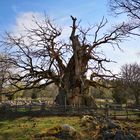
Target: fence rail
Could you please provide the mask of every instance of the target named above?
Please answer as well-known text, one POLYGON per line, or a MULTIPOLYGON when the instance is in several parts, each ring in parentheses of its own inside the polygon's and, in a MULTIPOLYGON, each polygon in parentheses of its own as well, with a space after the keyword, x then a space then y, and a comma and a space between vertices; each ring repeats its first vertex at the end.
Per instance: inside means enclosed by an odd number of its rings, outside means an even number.
POLYGON ((93 115, 99 114, 104 116, 117 118, 118 117, 128 118, 137 117, 135 116, 140 117, 140 108, 138 107, 126 107, 128 106, 123 107, 119 104, 111 104, 103 106, 104 107, 95 108, 84 106, 72 106, 68 105, 60 106, 56 105, 52 102, 45 101, 32 101, 26 100, 28 101, 19 100, 21 101, 18 100, 10 102, 9 101, 3 102, 0 105, 0 112, 7 113, 11 112, 16 114, 17 113, 24 113, 28 114, 28 113, 32 114, 34 113, 38 114, 53 115, 82 115, 86 114, 93 115))

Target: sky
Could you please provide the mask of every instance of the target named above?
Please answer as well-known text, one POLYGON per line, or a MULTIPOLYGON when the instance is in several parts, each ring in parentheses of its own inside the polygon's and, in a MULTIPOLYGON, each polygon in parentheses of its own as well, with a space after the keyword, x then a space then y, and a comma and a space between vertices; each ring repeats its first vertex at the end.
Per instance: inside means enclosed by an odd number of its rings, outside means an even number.
MULTIPOLYGON (((64 27, 68 27, 64 29, 66 36, 69 32, 69 31, 71 23, 70 14, 78 18, 76 19, 81 20, 81 22, 82 26, 86 26, 90 24, 95 24, 99 22, 100 22, 103 17, 103 16, 108 19, 109 25, 108 27, 112 25, 123 21, 123 16, 119 17, 114 17, 109 11, 108 4, 108 0, 74 0, 76 1, 68 0, 0 0, 0 34, 3 34, 4 31, 21 31, 23 27, 21 26, 24 24, 27 26, 33 26, 32 23, 31 18, 32 20, 32 15, 36 15, 39 19, 44 12, 50 17, 54 19, 60 26, 64 27)), ((140 53, 140 42, 138 37, 133 37, 130 39, 126 39, 123 43, 119 44, 122 49, 122 51, 117 48, 112 48, 104 47, 103 50, 108 59, 110 59, 115 61, 118 63, 112 63, 107 65, 112 71, 116 73, 119 72, 121 66, 126 63, 131 63, 135 62, 140 63, 140 55, 137 54, 140 53)))

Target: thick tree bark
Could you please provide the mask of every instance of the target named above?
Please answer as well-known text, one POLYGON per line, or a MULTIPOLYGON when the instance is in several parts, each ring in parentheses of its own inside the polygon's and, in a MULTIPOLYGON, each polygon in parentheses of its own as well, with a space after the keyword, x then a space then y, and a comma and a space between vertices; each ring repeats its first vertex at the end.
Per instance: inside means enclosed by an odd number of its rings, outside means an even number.
POLYGON ((70 60, 65 71, 65 73, 62 78, 59 89, 59 92, 56 98, 56 104, 63 105, 72 105, 76 107, 83 106, 97 107, 95 103, 94 98, 89 95, 89 84, 86 80, 86 78, 85 73, 88 60, 88 58, 86 58, 86 54, 81 54, 82 51, 76 55, 76 57, 78 56, 77 60, 76 58, 75 60, 75 55, 73 55, 73 56, 70 60))
POLYGON ((69 105, 77 107, 80 107, 85 106, 97 108, 94 98, 90 95, 88 93, 89 88, 88 88, 85 90, 81 92, 80 93, 81 88, 79 87, 75 87, 74 89, 70 88, 72 89, 66 89, 71 91, 69 92, 68 92, 64 89, 60 88, 59 91, 58 95, 57 96, 55 102, 56 100, 56 104, 62 106, 69 105))
POLYGON ((86 50, 87 48, 87 46, 83 44, 80 43, 78 35, 75 35, 76 29, 76 18, 72 17, 73 23, 72 31, 70 39, 72 43, 73 53, 73 55, 70 60, 66 68, 60 84, 60 88, 59 93, 56 99, 56 103, 63 105, 67 103, 69 105, 80 106, 84 105, 89 106, 93 106, 94 104, 94 108, 96 106, 94 101, 93 98, 88 95, 89 91, 89 85, 86 81, 86 76, 85 74, 87 70, 87 65, 90 57, 86 50), (62 89, 64 90, 61 90, 62 89))

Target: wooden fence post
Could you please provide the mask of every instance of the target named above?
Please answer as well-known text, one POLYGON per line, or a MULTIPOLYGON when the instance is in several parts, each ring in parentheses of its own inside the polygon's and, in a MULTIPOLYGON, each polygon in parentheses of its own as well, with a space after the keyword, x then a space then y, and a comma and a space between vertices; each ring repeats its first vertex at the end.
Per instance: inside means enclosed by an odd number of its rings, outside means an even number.
POLYGON ((116 119, 116 112, 114 108, 114 119, 116 119))
POLYGON ((64 101, 65 99, 64 104, 64 109, 66 113, 67 104, 66 100, 66 96, 64 96, 64 101))
POLYGON ((45 108, 46 106, 44 101, 41 105, 41 111, 45 111, 45 108))
POLYGON ((15 111, 17 114, 18 103, 17 105, 17 101, 16 99, 15 111))
POLYGON ((126 120, 128 120, 128 110, 126 106, 126 113, 127 117, 126 115, 126 120))
POLYGON ((105 117, 108 118, 109 116, 109 107, 108 102, 105 106, 105 117))

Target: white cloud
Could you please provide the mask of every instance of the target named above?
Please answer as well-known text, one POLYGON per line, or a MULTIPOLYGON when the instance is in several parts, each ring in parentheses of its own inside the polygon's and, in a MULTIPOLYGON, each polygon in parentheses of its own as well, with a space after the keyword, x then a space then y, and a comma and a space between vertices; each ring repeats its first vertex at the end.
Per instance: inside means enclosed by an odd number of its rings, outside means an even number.
MULTIPOLYGON (((44 14, 37 12, 24 12, 26 13, 21 13, 17 15, 16 21, 15 25, 12 26, 12 32, 17 35, 20 33, 21 34, 25 34, 25 30, 27 30, 24 28, 30 29, 37 28, 37 26, 35 22, 36 19, 38 23, 39 21, 39 24, 45 24, 44 22, 45 16, 44 14)), ((63 17, 59 19, 56 19, 52 20, 54 19, 49 18, 53 21, 54 21, 54 24, 56 24, 56 28, 58 23, 58 26, 59 24, 58 29, 60 25, 61 28, 62 28, 62 32, 61 39, 66 39, 66 37, 69 37, 71 30, 70 26, 66 24, 68 23, 68 18, 64 17, 63 17)), ((69 19, 70 20, 70 17, 69 19)))
POLYGON ((38 20, 42 19, 43 16, 41 16, 43 15, 37 12, 24 12, 26 13, 22 13, 18 14, 17 18, 16 19, 16 24, 11 28, 13 28, 13 32, 16 33, 20 32, 20 33, 25 31, 25 27, 30 29, 31 28, 37 27, 36 26, 34 22, 34 18, 38 20))
POLYGON ((113 63, 107 64, 108 68, 112 70, 113 72, 118 73, 120 71, 120 67, 125 64, 135 63, 136 62, 140 64, 140 55, 138 56, 139 51, 140 53, 140 41, 137 39, 131 39, 130 41, 126 41, 126 42, 120 44, 120 48, 124 51, 122 51, 118 49, 113 50, 113 49, 110 48, 110 50, 107 46, 107 48, 104 48, 104 51, 107 57, 112 60, 116 61, 118 63, 113 63))
MULTIPOLYGON (((113 63, 107 64, 107 67, 117 73, 118 72, 119 72, 121 65, 125 64, 126 63, 131 63, 136 62, 140 63, 140 60, 138 55, 136 55, 140 52, 140 48, 139 44, 140 44, 139 38, 134 38, 136 39, 131 39, 131 41, 127 41, 121 44, 120 45, 123 50, 123 52, 118 49, 116 49, 114 50, 108 47, 104 46, 102 50, 106 53, 105 54, 107 57, 108 58, 117 62, 118 63, 113 63)), ((25 27, 28 28, 36 28, 36 26, 34 22, 33 21, 33 16, 39 21, 41 22, 44 18, 44 15, 40 13, 36 12, 25 12, 27 13, 22 13, 18 14, 16 21, 16 25, 13 26, 13 30, 16 35, 19 31, 20 35, 21 33, 25 33, 25 27)), ((62 17, 59 19, 54 19, 54 22, 62 27, 62 36, 58 39, 68 39, 69 35, 70 37, 71 29, 70 27, 71 23, 71 19, 66 17, 62 17)))

